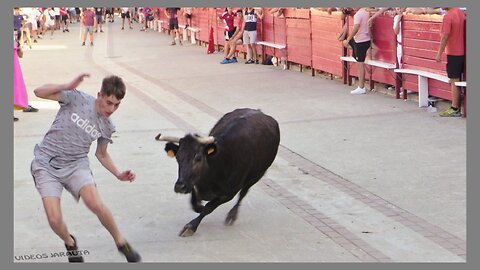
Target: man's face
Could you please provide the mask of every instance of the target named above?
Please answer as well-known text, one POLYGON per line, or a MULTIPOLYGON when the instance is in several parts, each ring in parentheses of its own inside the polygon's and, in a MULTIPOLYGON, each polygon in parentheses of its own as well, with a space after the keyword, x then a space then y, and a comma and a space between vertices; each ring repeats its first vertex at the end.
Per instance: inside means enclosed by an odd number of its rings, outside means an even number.
POLYGON ((120 104, 120 100, 117 99, 114 95, 108 96, 104 95, 102 92, 99 92, 97 96, 97 113, 104 117, 108 118, 109 117, 117 110, 120 104))

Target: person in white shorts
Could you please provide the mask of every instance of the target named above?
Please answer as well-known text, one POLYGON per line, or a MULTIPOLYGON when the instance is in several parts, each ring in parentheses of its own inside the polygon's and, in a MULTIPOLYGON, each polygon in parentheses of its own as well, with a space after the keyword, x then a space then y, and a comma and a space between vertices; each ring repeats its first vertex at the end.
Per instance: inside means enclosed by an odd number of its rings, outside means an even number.
POLYGON ((258 64, 257 53, 256 49, 257 35, 257 19, 263 19, 263 14, 262 9, 256 9, 252 7, 246 7, 244 14, 244 21, 243 44, 247 45, 247 54, 249 55, 249 59, 244 64, 254 64, 252 63, 258 64))
POLYGON ((111 135, 115 131, 115 127, 109 117, 117 110, 126 92, 125 85, 120 77, 114 75, 104 78, 96 98, 86 93, 76 89, 89 74, 85 73, 79 75, 70 82, 65 84, 46 84, 35 89, 34 93, 38 97, 59 102, 60 108, 53 123, 41 142, 36 145, 34 151, 34 158, 31 164, 31 172, 36 187, 41 197, 50 227, 65 243, 69 262, 83 262, 83 257, 78 252, 77 240, 70 233, 62 218, 60 202, 62 192, 64 188, 71 193, 77 201, 81 198, 85 204, 97 217, 113 238, 118 249, 126 258, 128 262, 139 262, 141 257, 122 236, 109 209, 101 201, 89 164, 88 154, 93 141, 97 141, 96 156, 100 163, 120 181, 134 181, 136 176, 131 170, 119 171, 115 165, 107 150, 108 143, 112 143, 111 135))

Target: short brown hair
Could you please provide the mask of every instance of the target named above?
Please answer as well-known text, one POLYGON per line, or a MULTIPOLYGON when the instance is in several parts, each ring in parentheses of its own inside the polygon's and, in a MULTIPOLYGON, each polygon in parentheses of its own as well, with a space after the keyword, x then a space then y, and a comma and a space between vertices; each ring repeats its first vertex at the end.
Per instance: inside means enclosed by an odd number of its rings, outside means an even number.
POLYGON ((122 79, 119 77, 115 75, 110 75, 112 76, 105 77, 103 80, 101 89, 101 93, 102 93, 108 97, 109 96, 113 95, 119 100, 123 99, 125 95, 126 91, 126 87, 122 79))

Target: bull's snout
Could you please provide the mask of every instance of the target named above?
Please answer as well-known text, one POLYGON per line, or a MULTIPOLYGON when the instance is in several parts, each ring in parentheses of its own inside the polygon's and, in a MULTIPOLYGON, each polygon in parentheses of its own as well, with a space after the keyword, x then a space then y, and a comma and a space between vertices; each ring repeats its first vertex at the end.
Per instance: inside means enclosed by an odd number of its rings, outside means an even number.
POLYGON ((185 194, 188 193, 188 189, 186 184, 185 183, 185 182, 178 181, 175 183, 174 190, 177 193, 181 193, 185 194))

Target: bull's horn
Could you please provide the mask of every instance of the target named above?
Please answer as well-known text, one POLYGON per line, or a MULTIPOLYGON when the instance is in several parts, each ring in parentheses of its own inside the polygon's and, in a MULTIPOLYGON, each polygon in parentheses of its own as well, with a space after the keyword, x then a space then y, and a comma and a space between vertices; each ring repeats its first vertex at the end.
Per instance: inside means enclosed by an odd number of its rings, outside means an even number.
POLYGON ((166 141, 174 143, 179 143, 180 139, 177 137, 167 136, 163 136, 160 132, 155 138, 155 140, 160 141, 166 141))
POLYGON ((209 144, 214 142, 215 138, 213 136, 203 137, 197 136, 195 137, 200 144, 209 144))

